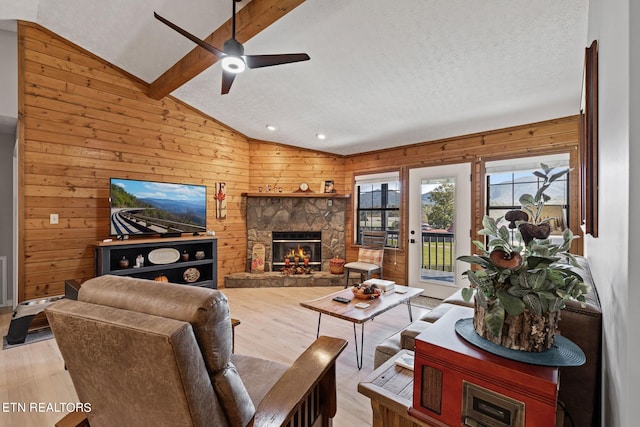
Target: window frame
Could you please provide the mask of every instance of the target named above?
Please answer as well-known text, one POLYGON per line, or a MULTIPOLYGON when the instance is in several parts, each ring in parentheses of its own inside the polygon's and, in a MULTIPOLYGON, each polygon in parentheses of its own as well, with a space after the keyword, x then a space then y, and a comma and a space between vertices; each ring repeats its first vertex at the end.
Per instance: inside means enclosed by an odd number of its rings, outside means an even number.
MULTIPOLYGON (((361 244, 361 235, 363 230, 384 231, 391 232, 384 247, 389 248, 398 248, 399 246, 402 219, 401 215, 402 193, 402 188, 399 171, 391 171, 391 172, 364 174, 355 177, 354 188, 355 199, 354 208, 354 219, 353 223, 354 237, 353 242, 356 246, 361 244), (371 186, 380 185, 380 206, 363 208, 361 206, 362 202, 361 198, 362 194, 361 189, 365 185, 371 186), (376 217, 371 213, 377 213, 381 219, 381 223, 380 227, 362 227, 360 218, 363 213, 367 213, 369 217, 376 217), (390 183, 397 187, 398 197, 397 207, 389 207, 389 200, 388 195, 390 183), (397 228, 389 228, 388 222, 390 213, 394 213, 397 218, 398 224, 397 228)), ((378 191, 371 187, 371 191, 378 191)))
MULTIPOLYGON (((511 159, 504 161, 487 162, 485 169, 485 203, 484 210, 486 215, 491 216, 491 211, 508 211, 522 208, 518 201, 520 196, 516 197, 515 185, 522 183, 515 181, 515 175, 527 171, 540 170, 539 163, 545 163, 558 169, 567 168, 569 167, 570 158, 568 153, 556 155, 539 156, 511 159), (499 173, 505 174, 510 173, 512 177, 511 183, 506 185, 510 185, 513 205, 491 205, 491 187, 502 184, 491 183, 490 176, 499 173)), ((567 175, 556 181, 556 183, 564 182, 564 191, 565 199, 563 204, 548 204, 548 206, 560 206, 563 212, 564 228, 570 228, 571 192, 570 194, 571 184, 570 176, 567 175)), ((542 179, 532 175, 530 179, 525 183, 535 184, 537 189, 541 187, 542 179)))

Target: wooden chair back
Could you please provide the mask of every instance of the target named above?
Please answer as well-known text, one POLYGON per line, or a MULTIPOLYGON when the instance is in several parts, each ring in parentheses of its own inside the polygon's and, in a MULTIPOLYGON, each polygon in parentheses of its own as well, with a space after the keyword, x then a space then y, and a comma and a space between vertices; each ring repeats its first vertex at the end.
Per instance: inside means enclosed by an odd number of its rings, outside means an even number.
POLYGON ((384 249, 386 244, 387 236, 387 231, 373 231, 363 230, 361 238, 361 247, 365 249, 384 249))

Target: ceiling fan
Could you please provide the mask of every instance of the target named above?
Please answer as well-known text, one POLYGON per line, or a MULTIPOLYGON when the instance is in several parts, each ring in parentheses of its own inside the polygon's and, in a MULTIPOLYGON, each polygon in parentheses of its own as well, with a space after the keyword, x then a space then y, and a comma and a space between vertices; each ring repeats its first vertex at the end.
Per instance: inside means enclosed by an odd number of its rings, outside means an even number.
POLYGON ((235 3, 243 0, 231 0, 233 8, 232 23, 232 34, 230 39, 225 41, 221 50, 202 40, 159 15, 154 10, 154 17, 171 28, 189 39, 221 60, 223 69, 221 94, 227 94, 228 93, 236 75, 242 72, 247 68, 251 69, 291 63, 309 60, 311 58, 306 53, 284 54, 252 55, 245 55, 243 46, 240 42, 236 40, 236 7, 235 3))

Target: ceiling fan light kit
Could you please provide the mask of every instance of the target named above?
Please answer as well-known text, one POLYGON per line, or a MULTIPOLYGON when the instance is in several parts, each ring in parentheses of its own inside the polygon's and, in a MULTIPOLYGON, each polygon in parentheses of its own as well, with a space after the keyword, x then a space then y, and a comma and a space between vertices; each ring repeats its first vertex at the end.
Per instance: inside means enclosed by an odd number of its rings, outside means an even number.
POLYGON ((237 74, 241 73, 245 71, 246 67, 245 63, 241 57, 231 56, 227 56, 222 59, 222 68, 228 72, 237 74))
POLYGON ((155 18, 195 43, 202 48, 213 54, 221 63, 223 69, 221 94, 228 94, 236 74, 242 73, 247 68, 252 69, 297 62, 309 60, 310 56, 304 53, 288 54, 254 55, 244 55, 244 47, 236 38, 236 3, 242 0, 232 0, 232 33, 231 38, 224 42, 222 51, 176 25, 154 12, 155 18))

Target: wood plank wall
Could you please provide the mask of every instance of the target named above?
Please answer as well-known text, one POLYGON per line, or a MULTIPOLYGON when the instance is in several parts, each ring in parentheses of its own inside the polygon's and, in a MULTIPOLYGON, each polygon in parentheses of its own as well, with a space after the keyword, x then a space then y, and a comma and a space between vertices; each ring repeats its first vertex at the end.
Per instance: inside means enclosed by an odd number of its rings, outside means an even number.
POLYGON ((343 178, 344 174, 344 158, 337 155, 268 142, 252 140, 250 154, 251 167, 250 172, 250 192, 257 193, 261 186, 265 192, 267 185, 277 188, 281 187, 284 193, 290 193, 298 189, 300 182, 307 182, 311 190, 316 193, 323 193, 325 180, 334 180, 334 187, 337 193, 352 193, 351 182, 345 182, 343 178))
POLYGON ((93 242, 109 237, 109 177, 115 177, 207 185, 209 196, 207 218, 209 228, 215 230, 219 239, 219 283, 223 283, 223 275, 244 270, 246 229, 240 194, 249 189, 249 142, 245 137, 170 97, 157 101, 146 96, 148 85, 37 25, 19 22, 19 147, 20 151, 19 238, 19 301, 63 292, 65 279, 94 277, 93 242), (224 220, 216 220, 214 192, 217 181, 227 182, 228 217, 224 220), (59 225, 49 225, 49 213, 59 213, 59 225))
MULTIPOLYGON (((578 145, 579 141, 579 123, 578 116, 571 117, 469 135, 349 156, 345 157, 345 173, 343 181, 352 189, 355 175, 396 170, 400 170, 401 188, 408 188, 409 169, 415 168, 467 162, 472 163, 472 234, 474 239, 478 238, 477 232, 482 228, 481 221, 484 214, 484 164, 488 161, 556 153, 569 153, 571 166, 573 170, 570 175, 570 222, 573 233, 582 235, 579 225, 579 179, 578 175, 579 167, 578 145)), ((408 231, 404 226, 400 232, 401 247, 397 250, 386 250, 384 261, 385 279, 395 280, 399 283, 407 283, 407 257, 406 244, 408 231)), ((347 212, 347 261, 356 260, 358 247, 350 243, 354 242, 353 229, 353 205, 355 198, 349 199, 352 205, 347 212)), ((405 191, 402 195, 401 219, 404 224, 408 224, 408 197, 405 191)), ((574 253, 582 254, 582 243, 578 242, 572 249, 574 253)))

